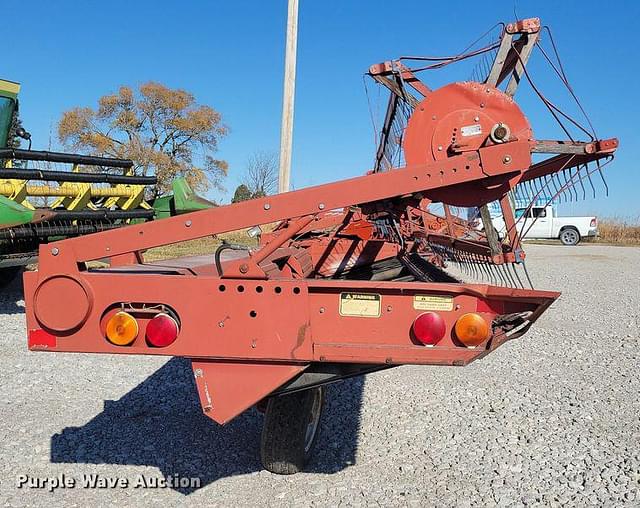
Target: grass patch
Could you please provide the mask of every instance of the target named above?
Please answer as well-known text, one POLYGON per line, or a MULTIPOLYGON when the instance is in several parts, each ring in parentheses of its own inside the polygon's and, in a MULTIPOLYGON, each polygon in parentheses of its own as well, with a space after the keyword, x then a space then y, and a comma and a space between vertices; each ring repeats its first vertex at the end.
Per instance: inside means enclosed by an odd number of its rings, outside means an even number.
POLYGON ((187 256, 209 254, 214 254, 216 249, 224 240, 231 243, 253 246, 257 245, 256 239, 251 238, 247 235, 245 230, 226 233, 219 235, 215 238, 209 237, 177 243, 148 250, 144 254, 144 258, 146 262, 151 262, 180 257, 187 256))

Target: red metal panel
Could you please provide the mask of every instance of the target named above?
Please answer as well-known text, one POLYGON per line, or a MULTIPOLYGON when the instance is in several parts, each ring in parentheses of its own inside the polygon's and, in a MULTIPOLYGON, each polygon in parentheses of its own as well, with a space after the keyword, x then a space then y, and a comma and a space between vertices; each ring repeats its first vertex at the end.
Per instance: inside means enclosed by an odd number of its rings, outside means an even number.
MULTIPOLYGON (((127 273, 120 270, 108 273, 84 273, 81 277, 82 283, 94 293, 93 312, 81 327, 58 335, 57 345, 53 348, 57 351, 168 355, 198 357, 269 359, 281 360, 312 359, 312 348, 309 339, 306 287, 305 283, 268 281, 222 280, 216 277, 180 275, 153 275, 146 273, 127 273), (120 303, 132 302, 167 305, 178 314, 181 324, 180 336, 172 345, 162 348, 148 347, 144 337, 144 326, 140 327, 138 337, 131 346, 116 346, 105 340, 101 322, 102 313, 120 303)), ((36 319, 40 306, 46 308, 51 300, 39 300, 27 308, 27 324, 29 331, 46 328, 36 319)), ((37 272, 25 273, 25 292, 31 302, 37 281, 37 272)), ((59 295, 71 307, 77 303, 73 300, 59 295)))
MULTIPOLYGON (((119 270, 85 273, 80 276, 83 285, 94 294, 93 311, 84 324, 73 330, 57 334, 57 343, 48 349, 57 351, 170 355, 198 358, 288 362, 347 361, 342 356, 318 355, 315 345, 348 344, 383 350, 386 356, 370 356, 369 363, 385 362, 396 350, 402 352, 400 363, 439 364, 445 356, 452 362, 468 357, 468 352, 454 343, 451 334, 456 319, 463 313, 478 311, 477 299, 487 300, 486 320, 491 321, 496 314, 494 300, 508 300, 510 312, 537 311, 546 307, 557 297, 557 293, 485 286, 435 283, 320 280, 313 279, 261 281, 220 279, 215 277, 184 275, 154 275, 146 273, 129 273, 119 270), (172 345, 161 348, 151 347, 144 339, 145 322, 141 320, 139 335, 130 346, 120 346, 109 343, 104 336, 102 315, 121 303, 125 306, 131 302, 150 305, 165 305, 174 310, 182 324, 178 338, 172 345), (426 308, 414 301, 416 296, 440 297, 447 301, 441 312, 447 326, 447 336, 435 348, 415 347, 410 331, 413 320, 426 308), (343 294, 375 295, 378 304, 375 316, 351 315, 344 307, 343 294)), ((37 318, 39 306, 48 306, 48 301, 39 301, 26 309, 29 333, 46 328, 37 318)), ((37 282, 37 272, 25 276, 25 297, 31 301, 37 282)), ((76 305, 74 300, 66 299, 68 306, 76 305)))
POLYGON ((205 414, 220 424, 224 424, 268 395, 287 381, 303 371, 307 365, 291 364, 226 362, 222 361, 192 361, 192 367, 202 408, 205 414))

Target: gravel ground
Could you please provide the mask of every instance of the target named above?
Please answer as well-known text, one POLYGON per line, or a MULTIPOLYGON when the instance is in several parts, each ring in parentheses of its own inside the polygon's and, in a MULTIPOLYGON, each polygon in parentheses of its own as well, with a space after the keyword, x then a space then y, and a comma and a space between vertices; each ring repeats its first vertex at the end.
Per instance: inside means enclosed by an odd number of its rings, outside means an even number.
POLYGON ((640 505, 639 337, 640 321, 640 249, 586 245, 577 247, 528 245, 529 268, 537 288, 563 290, 563 295, 528 334, 467 368, 402 367, 332 386, 322 431, 309 472, 283 478, 261 470, 257 452, 262 417, 252 410, 222 428, 200 414, 188 366, 184 360, 140 357, 30 353, 26 352, 22 296, 17 284, 2 293, 0 307, 0 385, 1 427, 0 500, 6 505, 178 505, 323 505, 356 504, 466 506, 478 505, 640 505), (16 487, 20 475, 43 479, 61 475, 77 481, 77 488, 41 489, 16 487), (149 482, 162 477, 198 478, 201 487, 134 488, 141 475, 149 482), (81 487, 84 474, 128 481, 128 487, 94 489, 81 487))

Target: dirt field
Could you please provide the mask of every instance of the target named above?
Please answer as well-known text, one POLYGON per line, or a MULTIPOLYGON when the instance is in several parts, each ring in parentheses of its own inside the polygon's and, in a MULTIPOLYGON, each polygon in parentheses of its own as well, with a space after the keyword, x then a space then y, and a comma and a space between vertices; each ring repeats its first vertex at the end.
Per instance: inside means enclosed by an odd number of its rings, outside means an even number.
POLYGON ((537 288, 562 290, 563 295, 526 336, 466 368, 401 367, 332 386, 314 461, 305 473, 285 478, 261 470, 258 453, 262 416, 253 409, 222 428, 201 414, 187 362, 177 359, 142 357, 27 353, 22 298, 17 283, 3 292, 0 305, 0 393, 1 421, 0 500, 5 506, 46 505, 220 505, 414 505, 463 506, 560 504, 609 506, 640 505, 640 352, 640 248, 585 245, 574 247, 527 245, 529 271, 537 288), (76 486, 47 491, 45 479, 62 476, 76 486), (115 487, 92 488, 82 485, 92 475, 121 484, 115 487), (163 478, 194 483, 186 486, 149 487, 163 478), (29 487, 40 479, 46 488, 29 487))

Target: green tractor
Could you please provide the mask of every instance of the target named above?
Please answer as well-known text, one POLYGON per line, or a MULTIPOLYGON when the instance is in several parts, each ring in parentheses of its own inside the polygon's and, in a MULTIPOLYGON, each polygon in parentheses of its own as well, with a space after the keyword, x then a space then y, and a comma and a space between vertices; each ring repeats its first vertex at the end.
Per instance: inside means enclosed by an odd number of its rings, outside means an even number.
POLYGON ((157 183, 155 177, 133 175, 133 161, 129 160, 45 151, 31 150, 31 135, 15 123, 18 107, 20 84, 0 79, 0 281, 5 283, 14 277, 25 265, 35 262, 39 245, 53 240, 111 229, 137 222, 157 219, 207 208, 215 205, 196 195, 182 177, 173 182, 173 193, 148 202, 144 197, 148 187, 157 183), (25 150, 12 146, 16 137, 28 141, 29 149, 25 150))

